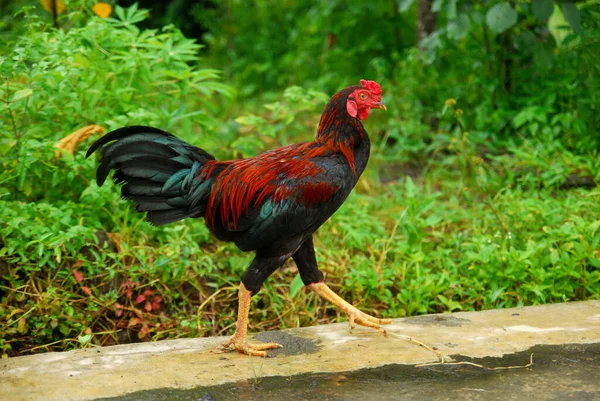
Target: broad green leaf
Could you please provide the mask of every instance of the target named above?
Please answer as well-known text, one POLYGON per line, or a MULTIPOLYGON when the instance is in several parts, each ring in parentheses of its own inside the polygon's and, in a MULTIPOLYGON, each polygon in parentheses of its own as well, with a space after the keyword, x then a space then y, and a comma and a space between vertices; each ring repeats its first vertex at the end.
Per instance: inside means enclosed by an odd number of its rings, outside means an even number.
POLYGON ((436 12, 440 12, 443 5, 444 0, 434 0, 433 2, 431 11, 436 12))
POLYGON ((11 102, 16 102, 28 97, 32 95, 32 89, 28 88, 27 89, 23 89, 15 92, 12 97, 11 102))
POLYGON ((555 10, 551 16, 548 21, 548 29, 551 34, 559 46, 562 46, 565 38, 571 34, 570 30, 565 28, 568 24, 565 17, 563 12, 560 7, 556 6, 555 10))
POLYGON ((416 193, 416 187, 413 181, 410 176, 406 177, 405 185, 405 189, 406 197, 409 198, 414 198, 416 193))
POLYGON ((447 15, 448 19, 452 19, 456 18, 457 14, 457 0, 450 0, 448 1, 447 10, 447 15))
POLYGON ((484 22, 484 15, 478 10, 472 10, 470 13, 470 17, 471 21, 475 24, 483 24, 484 22))
POLYGON ((298 294, 300 290, 304 285, 304 284, 301 278, 300 274, 297 274, 293 280, 290 286, 290 297, 293 298, 298 294))
POLYGON ((406 12, 414 3, 414 0, 399 0, 398 5, 398 9, 400 13, 406 12))
POLYGON ((487 13, 486 17, 486 21, 489 27, 493 33, 497 35, 502 33, 509 29, 515 25, 518 19, 517 13, 508 2, 501 2, 490 9, 487 13))
POLYGON ((538 43, 538 39, 534 34, 529 31, 522 31, 515 39, 515 45, 517 48, 522 49, 527 52, 533 51, 538 43))
POLYGON ((498 289, 491 294, 491 303, 496 302, 496 301, 503 293, 505 289, 506 288, 502 287, 498 289))
POLYGON ((600 269, 600 259, 593 257, 591 257, 588 259, 591 265, 595 267, 600 269))
POLYGON ((552 14, 554 9, 554 5, 552 0, 533 0, 532 7, 533 12, 537 19, 542 22, 546 21, 552 14))
POLYGON ((469 17, 465 14, 460 14, 458 17, 450 21, 449 22, 447 28, 447 35, 452 39, 462 39, 468 34, 470 26, 470 22, 469 17))
POLYGON ((92 334, 85 334, 87 335, 82 335, 78 336, 78 340, 81 345, 85 345, 89 344, 92 339, 92 334))
POLYGON ((562 3, 562 9, 564 17, 571 27, 576 33, 580 33, 580 27, 581 17, 580 12, 575 3, 572 3, 562 3))
POLYGON ((558 251, 556 250, 552 250, 550 254, 550 263, 551 261, 552 265, 556 265, 560 260, 560 255, 558 251))
POLYGON ((0 155, 4 155, 8 153, 18 142, 15 138, 6 137, 4 138, 0 138, 0 155))

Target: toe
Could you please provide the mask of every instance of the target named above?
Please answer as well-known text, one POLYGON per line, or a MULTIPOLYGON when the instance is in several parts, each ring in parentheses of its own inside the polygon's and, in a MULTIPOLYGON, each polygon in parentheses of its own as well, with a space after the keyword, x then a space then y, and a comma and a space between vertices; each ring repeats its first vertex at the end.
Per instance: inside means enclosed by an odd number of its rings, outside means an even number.
POLYGON ((238 349, 239 352, 244 353, 251 356, 254 356, 266 358, 268 356, 267 355, 266 351, 258 350, 248 347, 242 350, 238 349))
POLYGON ((265 350, 271 349, 282 348, 282 345, 277 343, 265 343, 251 344, 244 341, 240 341, 234 337, 233 337, 227 341, 223 344, 223 350, 228 352, 235 351, 244 354, 261 357, 267 357, 265 350))
POLYGON ((275 349, 284 347, 280 344, 276 343, 259 343, 257 344, 247 344, 247 347, 253 350, 258 350, 260 351, 270 349, 275 349))
POLYGON ((377 318, 373 316, 367 314, 361 311, 360 313, 362 317, 371 322, 379 325, 384 324, 390 324, 392 323, 392 319, 383 319, 377 318))

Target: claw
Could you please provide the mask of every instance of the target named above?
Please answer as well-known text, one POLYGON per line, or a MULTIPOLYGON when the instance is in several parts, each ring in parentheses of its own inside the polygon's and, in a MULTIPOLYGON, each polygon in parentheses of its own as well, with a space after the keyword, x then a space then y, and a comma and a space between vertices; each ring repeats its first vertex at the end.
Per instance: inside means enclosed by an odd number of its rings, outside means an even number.
POLYGON ((340 309, 345 312, 348 317, 350 328, 353 329, 357 325, 376 329, 384 335, 386 335, 386 330, 381 326, 383 325, 392 323, 392 319, 380 319, 367 314, 361 311, 341 298, 336 294, 324 283, 322 282, 308 285, 310 289, 327 300, 331 302, 340 309))
POLYGON ((354 329, 356 325, 355 322, 356 317, 355 315, 347 314, 349 321, 350 329, 354 329))
POLYGON ((246 289, 245 285, 242 283, 240 286, 238 297, 239 295, 238 317, 235 334, 228 340, 223 345, 222 351, 226 352, 237 351, 243 354, 261 357, 267 357, 265 350, 279 348, 283 345, 276 343, 267 343, 251 344, 247 342, 248 318, 250 302, 253 293, 246 289))
POLYGON ((235 351, 252 356, 267 357, 265 350, 271 349, 282 348, 283 346, 277 343, 265 343, 251 344, 235 335, 223 344, 223 350, 230 352, 235 351))

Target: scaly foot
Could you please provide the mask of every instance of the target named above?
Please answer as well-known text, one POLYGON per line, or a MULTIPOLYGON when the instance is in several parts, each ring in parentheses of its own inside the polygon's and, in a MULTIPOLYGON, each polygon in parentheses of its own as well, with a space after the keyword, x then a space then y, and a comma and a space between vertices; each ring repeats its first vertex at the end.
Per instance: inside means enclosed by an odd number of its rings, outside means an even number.
POLYGON ((282 345, 277 343, 264 343, 252 344, 247 342, 246 339, 240 338, 236 334, 223 344, 223 348, 228 351, 235 351, 252 356, 267 357, 265 350, 271 349, 282 348, 282 345))
POLYGON ((238 316, 235 334, 227 341, 223 345, 223 350, 228 351, 237 351, 241 353, 253 356, 265 357, 268 355, 264 350, 280 348, 283 346, 276 343, 269 343, 251 344, 247 342, 248 318, 250 302, 253 293, 247 289, 243 283, 241 283, 238 296, 239 296, 238 316))
POLYGON ((311 290, 330 302, 340 309, 345 312, 348 317, 351 328, 354 328, 356 324, 367 327, 373 328, 385 334, 386 332, 382 325, 388 324, 392 324, 392 319, 378 319, 359 310, 336 294, 323 282, 309 284, 308 286, 311 290))
POLYGON ((385 334, 386 330, 381 325, 391 324, 393 319, 381 319, 374 317, 359 310, 355 307, 345 301, 345 305, 341 305, 340 307, 346 314, 348 316, 350 327, 354 328, 357 324, 361 326, 373 328, 385 334))

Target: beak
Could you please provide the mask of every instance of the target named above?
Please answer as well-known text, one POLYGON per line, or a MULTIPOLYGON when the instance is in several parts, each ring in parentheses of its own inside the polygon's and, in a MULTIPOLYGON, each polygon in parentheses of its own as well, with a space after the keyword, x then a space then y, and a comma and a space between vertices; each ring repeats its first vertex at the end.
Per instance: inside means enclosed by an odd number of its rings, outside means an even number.
POLYGON ((382 110, 387 111, 387 107, 386 106, 383 102, 378 102, 380 103, 376 103, 373 107, 373 108, 377 108, 382 110))

